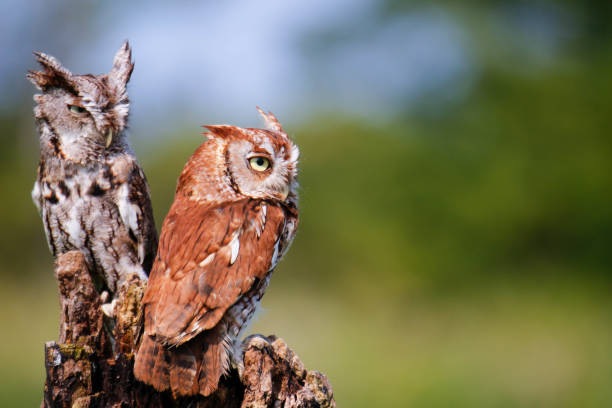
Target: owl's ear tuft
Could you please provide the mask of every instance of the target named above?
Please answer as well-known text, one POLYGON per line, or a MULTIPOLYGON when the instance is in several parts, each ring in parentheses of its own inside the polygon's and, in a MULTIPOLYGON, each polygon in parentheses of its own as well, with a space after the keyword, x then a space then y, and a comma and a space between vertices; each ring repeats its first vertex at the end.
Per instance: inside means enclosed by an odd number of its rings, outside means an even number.
POLYGON ((39 89, 43 91, 49 88, 58 87, 66 89, 72 93, 77 94, 76 84, 72 77, 72 73, 64 67, 63 67, 61 63, 52 56, 38 52, 33 52, 34 55, 37 61, 43 67, 43 71, 29 71, 26 77, 29 80, 39 89))
POLYGON ((203 125, 203 127, 207 129, 211 132, 203 132, 202 134, 210 138, 227 138, 235 132, 236 128, 235 126, 225 125, 203 125))
POLYGON ((134 68, 134 63, 131 59, 132 55, 131 49, 127 40, 126 40, 116 54, 114 59, 113 66, 108 75, 115 88, 121 93, 125 93, 126 86, 130 78, 134 68))
POLYGON ((26 73, 26 78, 40 90, 43 91, 49 86, 52 81, 49 75, 44 72, 29 70, 27 74, 26 73))
POLYGON ((263 118, 267 129, 270 130, 283 133, 283 130, 281 125, 278 121, 274 114, 271 112, 265 112, 259 107, 255 107, 263 118))

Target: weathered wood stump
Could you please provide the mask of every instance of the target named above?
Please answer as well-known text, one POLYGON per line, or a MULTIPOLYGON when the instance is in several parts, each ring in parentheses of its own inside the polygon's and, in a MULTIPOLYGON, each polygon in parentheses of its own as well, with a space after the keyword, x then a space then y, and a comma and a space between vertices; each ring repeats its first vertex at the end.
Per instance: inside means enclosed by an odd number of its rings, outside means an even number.
POLYGON ((281 338, 256 335, 249 337, 243 341, 244 352, 243 367, 233 369, 221 380, 218 391, 206 398, 200 396, 175 400, 169 392, 160 393, 135 379, 133 375, 134 353, 137 347, 142 329, 142 316, 141 301, 146 284, 134 275, 121 290, 115 309, 115 316, 112 320, 102 313, 100 295, 96 290, 83 256, 78 250, 58 256, 55 266, 55 272, 59 287, 61 314, 59 340, 47 342, 45 348, 46 379, 42 406, 75 408, 98 407, 192 407, 196 408, 223 407, 335 407, 332 388, 324 375, 316 371, 307 371, 300 360, 281 338))

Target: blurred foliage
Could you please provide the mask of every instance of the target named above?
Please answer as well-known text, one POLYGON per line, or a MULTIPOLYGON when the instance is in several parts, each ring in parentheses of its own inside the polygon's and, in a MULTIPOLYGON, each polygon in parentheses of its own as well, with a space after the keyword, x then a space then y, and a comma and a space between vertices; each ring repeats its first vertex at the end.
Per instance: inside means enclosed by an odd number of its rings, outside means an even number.
MULTIPOLYGON (((608 237, 612 234, 612 142, 609 135, 612 128, 612 57, 605 46, 599 46, 529 72, 485 63, 472 92, 458 103, 442 106, 427 102, 388 122, 362 117, 348 117, 328 112, 304 123, 285 126, 301 147, 301 226, 293 246, 274 277, 263 303, 267 310, 252 330, 283 336, 309 366, 329 375, 340 406, 355 407, 386 406, 535 406, 568 407, 610 406, 612 371, 610 297, 612 256, 608 237)), ((4 347, 0 348, 0 401, 2 406, 32 406, 40 402, 43 377, 43 342, 56 337, 58 312, 51 263, 39 218, 28 196, 35 174, 37 147, 29 113, 0 119, 4 144, 0 154, 1 181, 0 292, 4 347)), ((159 144, 136 143, 135 147, 150 181, 158 228, 171 203, 177 177, 185 161, 201 141, 197 127, 161 137, 159 144)), ((610 14, 591 12, 586 3, 566 2, 600 23, 610 14)))
MULTIPOLYGON (((450 9, 459 14, 483 17, 487 15, 491 18, 491 12, 502 9, 508 10, 524 8, 534 9, 540 7, 560 10, 575 17, 580 25, 577 40, 580 49, 585 50, 602 47, 609 49, 612 36, 612 27, 609 23, 612 19, 612 3, 606 0, 532 0, 528 1, 488 0, 467 0, 460 3, 450 0, 443 0, 435 3, 435 6, 450 9)), ((429 5, 433 3, 420 0, 387 0, 379 2, 380 15, 385 18, 412 11, 424 5, 429 5)))

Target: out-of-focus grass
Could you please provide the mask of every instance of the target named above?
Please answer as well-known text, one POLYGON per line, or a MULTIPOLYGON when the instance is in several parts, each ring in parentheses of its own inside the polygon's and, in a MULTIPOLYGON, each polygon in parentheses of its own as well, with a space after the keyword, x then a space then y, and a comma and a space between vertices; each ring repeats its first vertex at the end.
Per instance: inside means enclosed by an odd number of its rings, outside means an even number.
POLYGON ((32 407, 39 406, 41 402, 45 376, 44 363, 44 342, 51 340, 57 340, 59 328, 59 305, 57 289, 51 264, 47 271, 41 271, 36 280, 28 281, 27 286, 21 281, 3 279, 0 289, 0 322, 2 326, 0 353, 0 407, 32 407))
MULTIPOLYGON (((603 286, 585 285, 582 281, 556 277, 553 270, 544 278, 522 278, 442 296, 432 296, 416 292, 403 299, 387 296, 375 288, 369 293, 347 293, 296 289, 288 272, 292 262, 289 258, 276 273, 263 303, 264 310, 250 331, 282 336, 302 359, 308 368, 319 370, 329 375, 339 406, 356 407, 387 406, 501 406, 579 407, 602 406, 612 398, 609 382, 612 378, 612 354, 607 351, 612 340, 612 317, 609 312, 612 301, 603 286)), ((51 273, 34 285, 23 287, 15 283, 5 282, 0 290, 2 325, 15 329, 3 333, 4 346, 0 350, 0 406, 31 407, 40 402, 44 377, 43 362, 43 341, 56 339, 58 315, 57 298, 51 273)))
MULTIPOLYGON (((607 385, 612 373, 612 354, 606 352, 612 336, 612 318, 609 313, 610 300, 606 289, 584 284, 577 280, 555 276, 554 268, 544 277, 522 277, 509 281, 491 282, 487 285, 440 296, 416 292, 405 298, 390 297, 375 288, 368 292, 350 295, 342 292, 322 296, 315 291, 295 293, 288 288, 273 285, 264 302, 267 312, 254 328, 258 332, 273 332, 285 338, 301 356, 308 367, 319 369, 328 374, 341 406, 538 406, 563 407, 600 406, 612 396, 607 385)), ((282 284, 284 279, 281 270, 272 282, 282 284)))

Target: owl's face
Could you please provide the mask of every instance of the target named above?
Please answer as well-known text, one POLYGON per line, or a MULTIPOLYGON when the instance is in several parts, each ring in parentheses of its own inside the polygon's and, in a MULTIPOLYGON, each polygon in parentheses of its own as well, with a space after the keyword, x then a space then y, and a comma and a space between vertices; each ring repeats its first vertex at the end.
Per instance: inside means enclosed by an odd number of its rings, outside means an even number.
POLYGON ((129 102, 126 89, 133 67, 131 60, 131 51, 126 41, 116 56, 113 67, 109 73, 101 75, 74 75, 51 56, 39 53, 35 54, 44 71, 30 71, 28 78, 43 92, 33 97, 37 104, 34 111, 39 126, 49 133, 66 160, 84 161, 88 158, 96 158, 108 150, 123 143, 123 131, 126 126, 129 109, 129 102))
POLYGON ((36 105, 35 110, 35 118, 45 121, 44 126, 48 125, 58 139, 60 148, 66 158, 76 160, 83 153, 95 156, 106 149, 107 135, 112 144, 112 137, 111 133, 115 133, 113 126, 98 128, 90 111, 85 108, 81 97, 61 88, 53 88, 35 96, 36 105))
POLYGON ((191 199, 212 203, 219 203, 246 198, 276 200, 292 205, 297 205, 297 180, 299 151, 289 138, 273 115, 259 110, 266 121, 268 129, 243 128, 232 126, 205 126, 211 133, 205 133, 208 140, 200 146, 185 166, 180 178, 177 193, 181 192, 191 199))
POLYGON ((296 146, 291 143, 287 137, 272 131, 259 129, 244 129, 241 133, 241 137, 228 139, 227 156, 228 176, 242 195, 254 198, 273 199, 284 201, 292 190, 292 185, 296 183, 297 173, 297 163, 299 152, 296 146))

